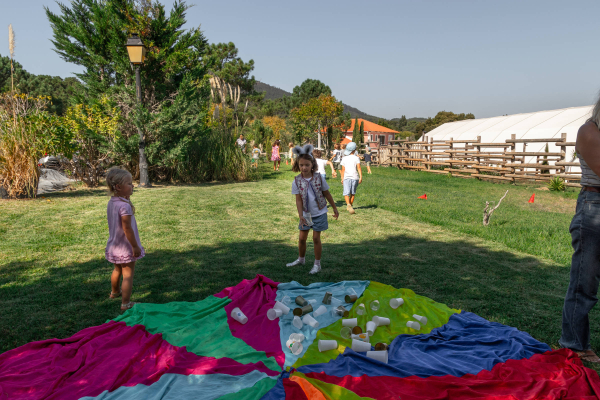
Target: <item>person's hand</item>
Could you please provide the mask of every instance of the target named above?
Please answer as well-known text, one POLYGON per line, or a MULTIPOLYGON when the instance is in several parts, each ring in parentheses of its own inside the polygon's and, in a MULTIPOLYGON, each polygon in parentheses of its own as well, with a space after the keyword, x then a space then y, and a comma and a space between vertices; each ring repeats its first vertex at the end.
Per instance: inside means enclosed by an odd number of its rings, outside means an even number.
POLYGON ((302 226, 308 226, 308 222, 307 221, 302 215, 300 218, 300 222, 302 226))
POLYGON ((335 209, 334 210, 334 216, 333 214, 334 219, 336 219, 337 220, 339 216, 339 212, 337 208, 335 209))
POLYGON ((362 177, 360 178, 358 183, 361 184, 362 182, 362 177))
POLYGON ((134 257, 139 257, 141 254, 141 249, 140 247, 136 245, 137 246, 133 247, 133 253, 134 257))
POLYGON ((335 178, 337 177, 337 173, 335 171, 332 176, 335 178))

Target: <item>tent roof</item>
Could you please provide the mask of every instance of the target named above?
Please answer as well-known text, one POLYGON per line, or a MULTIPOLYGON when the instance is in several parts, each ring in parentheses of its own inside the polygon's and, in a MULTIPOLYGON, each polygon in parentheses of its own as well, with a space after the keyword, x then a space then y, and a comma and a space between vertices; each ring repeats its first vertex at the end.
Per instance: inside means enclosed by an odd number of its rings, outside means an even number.
MULTIPOLYGON (((358 121, 364 123, 364 132, 372 132, 399 133, 399 132, 382 126, 366 120, 362 119, 359 118, 358 121)), ((355 123, 355 119, 351 119, 351 125, 348 131, 346 132, 352 132, 354 128, 355 123)))

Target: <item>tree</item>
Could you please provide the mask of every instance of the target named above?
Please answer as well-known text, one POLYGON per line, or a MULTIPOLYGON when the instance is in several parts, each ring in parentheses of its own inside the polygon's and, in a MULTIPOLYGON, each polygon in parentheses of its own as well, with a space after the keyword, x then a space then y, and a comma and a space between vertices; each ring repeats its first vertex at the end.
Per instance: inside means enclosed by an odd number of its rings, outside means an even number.
POLYGON ((405 115, 402 115, 398 122, 398 131, 403 131, 407 124, 407 119, 405 115))
POLYGON ((353 130, 352 141, 358 145, 358 142, 359 128, 360 130, 359 125, 358 118, 356 118, 354 124, 353 130))
POLYGON ((364 143, 364 121, 361 121, 359 130, 358 137, 359 143, 358 141, 357 146, 359 146, 364 143))
MULTIPOLYGON (((291 110, 291 118, 296 129, 300 126, 306 127, 306 129, 299 128, 301 133, 312 132, 317 132, 318 140, 318 147, 321 148, 321 135, 327 132, 326 128, 330 126, 334 126, 340 122, 339 120, 343 113, 343 104, 334 97, 330 95, 321 94, 319 97, 310 99, 299 107, 291 110)), ((325 143, 330 142, 327 139, 325 143)))
POLYGON ((163 179, 192 179, 185 171, 197 170, 201 137, 210 133, 207 125, 210 102, 210 91, 208 80, 204 78, 210 65, 202 61, 208 43, 199 28, 184 30, 185 18, 188 7, 185 1, 175 1, 169 15, 158 1, 110 0, 73 0, 70 7, 60 4, 60 13, 55 14, 45 9, 53 30, 55 51, 65 60, 84 67, 84 72, 77 75, 84 85, 76 100, 83 104, 96 104, 105 95, 119 108, 123 117, 119 122, 120 139, 115 145, 119 149, 113 162, 127 166, 138 177, 141 153, 147 154, 150 175, 163 179), (146 59, 141 71, 143 106, 138 105, 135 95, 135 79, 124 44, 128 36, 134 33, 139 34, 147 49, 146 59), (140 140, 138 128, 144 132, 145 140, 140 140))
POLYGON ((332 94, 331 88, 319 80, 307 79, 300 85, 295 86, 291 96, 283 98, 283 101, 289 109, 297 108, 311 99, 317 98, 322 95, 331 96, 332 94))
POLYGON ((453 112, 439 111, 434 118, 428 118, 426 121, 416 124, 415 129, 417 139, 422 134, 428 132, 445 123, 459 121, 467 119, 475 119, 474 115, 472 113, 464 114, 465 113, 458 114, 454 114, 453 112))
POLYGON ((283 119, 276 116, 271 117, 266 117, 262 119, 263 124, 271 129, 273 133, 273 140, 280 140, 282 135, 286 130, 286 123, 283 119))

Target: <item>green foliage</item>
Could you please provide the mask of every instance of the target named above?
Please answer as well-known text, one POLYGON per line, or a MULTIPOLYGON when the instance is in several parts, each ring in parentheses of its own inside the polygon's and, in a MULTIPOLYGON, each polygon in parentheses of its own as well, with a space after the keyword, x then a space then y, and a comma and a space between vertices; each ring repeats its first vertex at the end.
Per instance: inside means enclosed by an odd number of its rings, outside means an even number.
POLYGON ((550 191, 565 191, 566 187, 564 181, 561 177, 555 176, 549 181, 547 186, 550 191))
POLYGON ((254 141, 257 145, 265 151, 269 148, 272 141, 274 135, 273 130, 269 127, 264 125, 261 120, 255 120, 249 127, 246 131, 245 129, 247 139, 250 141, 254 141))
MULTIPOLYGON (((302 142, 306 139, 312 140, 312 137, 317 131, 327 135, 327 127, 340 125, 343 120, 343 105, 334 96, 322 94, 315 98, 311 98, 305 103, 291 111, 291 126, 300 138, 297 142, 302 142)), ((324 144, 332 143, 332 139, 325 137, 324 144)))
POLYGON ((457 114, 451 112, 443 111, 439 111, 434 118, 427 118, 427 120, 419 123, 413 128, 419 138, 422 133, 426 133, 432 130, 445 123, 459 121, 467 119, 474 119, 475 117, 472 113, 464 114, 465 113, 457 114))
POLYGON ((414 135, 415 135, 415 133, 410 131, 402 131, 396 134, 395 135, 395 139, 405 139, 409 138, 414 135))
POLYGON ((358 134, 358 138, 359 142, 357 143, 357 147, 358 146, 364 143, 364 121, 361 121, 359 130, 358 134))
MULTIPOLYGON (((41 75, 35 75, 25 71, 20 63, 14 61, 15 75, 15 93, 25 93, 32 97, 50 97, 51 101, 47 107, 48 112, 62 116, 65 112, 76 92, 81 89, 81 83, 75 78, 69 78, 63 79, 57 76, 41 75)), ((11 90, 10 67, 10 58, 0 56, 0 92, 8 92, 11 90)))

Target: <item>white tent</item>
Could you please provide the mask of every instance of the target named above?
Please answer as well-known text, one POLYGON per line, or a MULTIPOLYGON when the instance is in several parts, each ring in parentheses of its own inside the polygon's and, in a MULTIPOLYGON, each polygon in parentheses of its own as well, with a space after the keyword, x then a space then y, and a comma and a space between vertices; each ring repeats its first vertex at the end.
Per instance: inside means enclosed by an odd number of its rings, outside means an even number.
MULTIPOLYGON (((562 133, 567 133, 567 142, 575 142, 578 129, 591 115, 593 106, 582 106, 562 109, 504 116, 459 121, 444 124, 425 134, 427 140, 442 140, 474 140, 480 135, 482 143, 504 143, 506 139, 510 139, 512 134, 516 134, 516 139, 538 139, 555 138, 560 142, 562 133)), ((537 152, 544 151, 546 143, 531 143, 527 145, 527 151, 537 152)), ((560 152, 560 148, 556 146, 551 142, 548 147, 549 152, 560 152)), ((571 154, 573 147, 567 147, 567 154, 571 154)), ((518 145, 516 151, 521 151, 518 145)))

